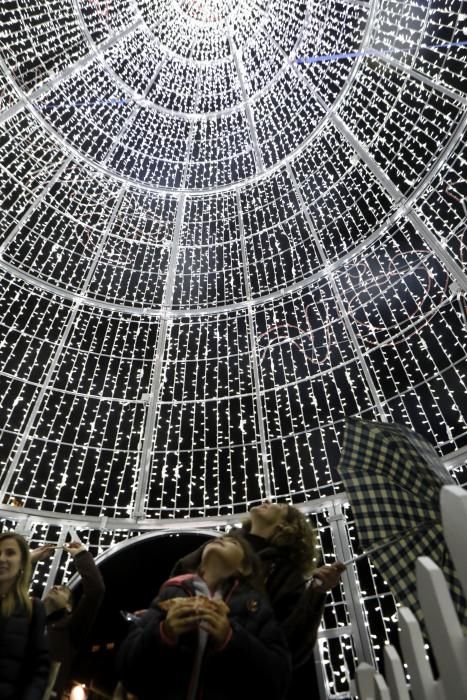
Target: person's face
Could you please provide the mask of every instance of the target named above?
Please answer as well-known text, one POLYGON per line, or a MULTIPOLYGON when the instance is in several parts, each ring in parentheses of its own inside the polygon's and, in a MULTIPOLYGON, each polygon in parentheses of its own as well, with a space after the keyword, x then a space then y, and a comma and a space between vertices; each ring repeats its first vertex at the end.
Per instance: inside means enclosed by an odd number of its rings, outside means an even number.
POLYGON ((13 538, 6 538, 0 541, 0 585, 4 591, 8 590, 13 584, 19 575, 22 567, 20 544, 13 538))
POLYGON ((224 537, 219 537, 206 545, 203 551, 202 560, 202 564, 205 564, 208 559, 215 556, 218 561, 222 562, 227 576, 237 572, 242 572, 244 568, 243 562, 244 558, 244 551, 239 541, 234 538, 224 537))
POLYGON ((285 523, 288 510, 288 505, 284 503, 271 503, 267 501, 258 506, 254 506, 250 511, 250 516, 253 524, 259 524, 266 525, 271 527, 280 525, 285 523))
POLYGON ((65 586, 57 585, 52 587, 45 597, 45 600, 48 601, 50 607, 55 610, 59 610, 63 608, 70 609, 71 595, 70 590, 65 586))

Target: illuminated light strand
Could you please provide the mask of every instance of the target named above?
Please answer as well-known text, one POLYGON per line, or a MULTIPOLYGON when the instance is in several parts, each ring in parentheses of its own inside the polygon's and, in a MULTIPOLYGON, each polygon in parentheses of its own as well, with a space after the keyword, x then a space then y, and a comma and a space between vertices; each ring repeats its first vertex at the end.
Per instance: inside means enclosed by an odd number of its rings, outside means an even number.
MULTIPOLYGON (((411 49, 394 48, 377 50, 377 49, 370 48, 359 51, 337 54, 332 54, 319 56, 297 57, 296 62, 297 64, 326 62, 357 58, 364 56, 374 56, 397 53, 410 53, 411 49)), ((415 47, 418 49, 445 49, 453 47, 463 47, 467 46, 467 40, 465 41, 447 42, 439 44, 438 43, 422 44, 415 47)))
POLYGON ((96 98, 96 99, 78 101, 67 103, 62 102, 60 103, 48 103, 42 104, 38 103, 34 103, 34 106, 43 110, 60 108, 67 109, 71 107, 76 108, 98 105, 107 105, 118 106, 130 104, 130 101, 124 98, 116 98, 100 99, 96 98))
MULTIPOLYGON (((109 71, 94 63, 77 75, 58 79, 43 103, 58 106, 41 114, 49 134, 30 112, 8 114, 3 124, 2 241, 22 222, 2 252, 2 308, 0 317, 1 447, 6 460, 23 430, 71 306, 79 308, 75 332, 66 345, 8 496, 10 504, 74 515, 126 518, 131 512, 138 471, 159 315, 167 315, 168 337, 162 362, 161 414, 155 429, 146 514, 154 518, 188 518, 239 512, 261 499, 255 407, 246 321, 248 304, 261 355, 259 398, 263 407, 268 462, 273 478, 273 496, 296 502, 338 494, 342 487, 334 470, 346 414, 374 418, 374 406, 343 322, 351 323, 389 417, 421 431, 445 454, 463 446, 467 436, 462 390, 466 386, 464 324, 450 276, 391 200, 361 155, 365 154, 384 171, 459 265, 465 260, 465 157, 462 138, 455 144, 453 126, 463 118, 453 91, 464 85, 459 51, 430 51, 416 58, 416 74, 384 61, 361 61, 352 76, 338 56, 361 44, 369 8, 331 3, 313 3, 301 11, 297 4, 275 3, 274 18, 237 2, 229 19, 235 48, 241 52, 243 86, 252 107, 259 148, 270 171, 257 180, 248 121, 235 114, 242 100, 235 67, 223 51, 222 34, 172 22, 164 35, 153 3, 139 3, 150 30, 133 33, 104 51, 109 71), (182 223, 172 309, 160 308, 173 232, 178 183, 185 170, 188 179, 187 210, 182 223), (305 85, 268 39, 274 35, 293 55, 312 53, 319 26, 319 53, 335 58, 310 71, 305 85), (91 166, 108 156, 115 174, 133 181, 111 228, 106 232, 118 182, 91 166), (359 154, 313 101, 314 89, 357 136, 363 151, 359 154), (84 165, 74 164, 49 192, 45 190, 69 144, 88 157, 84 165), (89 305, 74 297, 105 234, 107 238, 89 293, 89 305), (152 77, 155 57, 164 61, 144 104, 137 96, 152 77), (141 112, 120 141, 131 100, 141 112), (323 250, 320 260, 302 210, 310 216, 323 250), (243 240, 239 239, 234 184, 238 189, 244 226, 243 240), (206 118, 193 117, 193 85, 203 85, 198 109, 206 118), (338 310, 328 275, 338 287, 345 313, 338 310), (198 120, 190 153, 186 147, 192 122, 198 120), (243 269, 247 269, 252 299, 245 293, 243 269), (287 158, 298 185, 293 184, 283 165, 287 158), (149 114, 151 102, 161 109, 162 116, 149 114), (23 221, 33 199, 36 207, 23 221), (297 202, 297 186, 306 207, 297 202), (108 303, 104 311, 91 301, 108 303)), ((28 14, 43 18, 38 3, 23 5, 6 26, 18 33, 18 84, 30 87, 76 62, 88 49, 74 23, 46 20, 38 33, 28 14)), ((339 588, 329 596, 321 646, 329 696, 348 692, 356 657, 346 597, 339 588)), ((414 51, 427 45, 444 22, 454 36, 451 11, 388 0, 375 6, 371 39, 384 45, 398 35, 414 38, 414 51)), ((396 605, 369 562, 360 561, 357 569, 358 595, 378 663, 383 645, 394 635, 396 605)), ((105 27, 97 5, 82 8, 86 26, 96 41, 131 16, 127 3, 110 3, 105 27)), ((132 533, 109 534, 78 530, 95 554, 132 533)), ((325 517, 317 514, 325 561, 334 558, 334 542, 325 517)), ((199 19, 214 19, 221 5, 185 6, 199 19)), ((34 543, 58 532, 36 529, 34 543)), ((4 108, 17 96, 4 85, 4 108)), ((169 19, 176 3, 157 8, 169 19)), ((62 562, 57 575, 67 577, 70 563, 62 562)), ((358 548, 349 522, 350 547, 358 548)), ((465 465, 454 467, 465 482, 465 465)))

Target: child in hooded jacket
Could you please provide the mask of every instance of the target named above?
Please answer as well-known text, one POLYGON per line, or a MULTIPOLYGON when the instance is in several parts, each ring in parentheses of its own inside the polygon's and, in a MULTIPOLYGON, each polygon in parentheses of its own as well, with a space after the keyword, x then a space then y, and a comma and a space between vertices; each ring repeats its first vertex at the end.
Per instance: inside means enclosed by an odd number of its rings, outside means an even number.
POLYGON ((136 694, 140 700, 237 700, 257 700, 260 696, 272 700, 280 700, 285 694, 290 677, 291 663, 285 639, 265 595, 261 590, 260 563, 247 542, 241 537, 228 535, 208 542, 203 549, 199 571, 172 578, 165 582, 151 607, 133 627, 121 646, 117 661, 119 677, 127 690, 136 694))

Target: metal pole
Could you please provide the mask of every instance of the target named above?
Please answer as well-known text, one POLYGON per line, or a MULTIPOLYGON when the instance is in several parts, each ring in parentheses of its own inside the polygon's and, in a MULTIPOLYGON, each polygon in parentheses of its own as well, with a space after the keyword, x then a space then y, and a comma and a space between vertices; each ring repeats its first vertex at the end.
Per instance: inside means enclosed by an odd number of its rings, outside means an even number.
MULTIPOLYGON (((161 315, 151 379, 147 412, 138 478, 136 486, 133 513, 135 519, 143 518, 145 513, 145 502, 151 468, 151 452, 155 429, 160 409, 159 396, 161 385, 163 363, 167 332, 167 317, 162 311, 161 315)), ((186 195, 182 194, 179 199, 170 258, 168 266, 168 272, 162 307, 165 313, 172 303, 176 268, 178 257, 180 234, 184 211, 186 195)))
MULTIPOLYGON (((352 634, 359 663, 366 662, 376 667, 374 654, 360 598, 358 592, 358 584, 354 568, 349 566, 342 575, 342 580, 352 628, 352 634)), ((341 506, 330 505, 328 518, 335 546, 336 557, 341 561, 345 561, 353 556, 349 543, 344 517, 341 506)))
MULTIPOLYGON (((387 421, 387 417, 384 410, 371 374, 365 358, 361 350, 355 333, 350 321, 335 280, 332 274, 330 274, 328 281, 332 289, 338 307, 356 356, 360 363, 371 395, 380 417, 383 421, 387 421)), ((301 208, 311 232, 314 241, 322 264, 325 266, 328 262, 325 251, 317 234, 315 227, 305 203, 301 191, 291 167, 287 162, 287 171, 295 189, 301 208)))
POLYGON ((243 76, 243 72, 239 57, 234 45, 232 38, 228 31, 228 37, 231 53, 236 69, 238 77, 245 109, 246 116, 248 121, 256 166, 258 173, 264 173, 264 165, 258 139, 254 117, 246 90, 243 76))
POLYGON ((444 85, 431 79, 418 71, 381 51, 372 50, 369 53, 370 56, 375 56, 396 69, 407 74, 414 79, 448 98, 458 102, 465 106, 467 105, 467 98, 444 85))
POLYGON ((462 269, 447 251, 441 245, 435 236, 414 211, 393 182, 384 172, 371 155, 360 143, 344 123, 341 118, 332 113, 331 119, 340 132, 352 146, 359 156, 377 178, 385 190, 396 203, 401 205, 401 215, 405 215, 425 242, 444 265, 463 290, 467 290, 467 276, 462 269))
MULTIPOLYGON (((145 513, 145 503, 151 469, 151 452, 155 429, 160 409, 159 396, 162 384, 162 372, 167 333, 167 313, 172 307, 180 240, 180 236, 186 199, 186 194, 182 193, 179 198, 178 207, 168 267, 167 278, 162 303, 160 321, 150 387, 139 474, 136 486, 133 513, 135 519, 143 518, 145 513)), ((187 155, 181 179, 181 188, 185 185, 188 169, 189 157, 194 136, 195 122, 191 122, 186 153, 187 155)), ((200 81, 199 76, 196 88, 195 108, 198 104, 200 92, 200 81)))
MULTIPOLYGON (((268 454, 265 430, 265 421, 261 395, 261 391, 256 338, 253 315, 251 304, 248 304, 247 310, 248 316, 248 328, 250 344, 250 355, 253 372, 253 392, 255 397, 260 441, 261 460, 265 496, 269 500, 272 494, 271 482, 271 478, 268 461, 268 454)), ((247 301, 251 302, 251 287, 248 269, 247 254, 239 188, 236 188, 237 210, 242 256, 242 264, 247 301)))

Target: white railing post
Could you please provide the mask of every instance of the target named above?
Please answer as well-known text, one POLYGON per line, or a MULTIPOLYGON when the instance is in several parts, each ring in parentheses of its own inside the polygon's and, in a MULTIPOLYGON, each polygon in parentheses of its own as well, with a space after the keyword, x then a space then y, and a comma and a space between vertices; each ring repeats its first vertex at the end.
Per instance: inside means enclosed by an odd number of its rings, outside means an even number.
POLYGON ((418 557, 416 564, 418 597, 420 601, 428 634, 439 669, 443 687, 449 700, 462 699, 467 698, 467 641, 465 637, 445 578, 441 569, 428 557, 418 557))
POLYGON ((374 693, 374 676, 376 672, 374 667, 367 663, 363 662, 358 667, 356 673, 356 680, 359 700, 375 700, 374 693))
POLYGON ((380 673, 376 673, 373 680, 374 682, 374 694, 375 700, 391 700, 391 695, 389 691, 388 687, 384 678, 380 673))
POLYGON ((403 665, 397 652, 392 645, 387 645, 384 650, 385 668, 385 674, 391 696, 395 700, 410 700, 410 698, 405 676, 403 665))
POLYGON ((459 486, 446 486, 442 488, 440 498, 444 536, 454 564, 457 574, 465 595, 467 598, 467 558, 465 554, 466 547, 465 540, 465 536, 467 529, 467 492, 459 486))
POLYGON ((426 655, 425 644, 420 628, 419 624, 414 615, 406 606, 399 609, 400 640, 404 659, 407 664, 410 676, 411 688, 411 692, 414 700, 448 700, 445 696, 439 681, 435 680, 428 660, 426 655))

